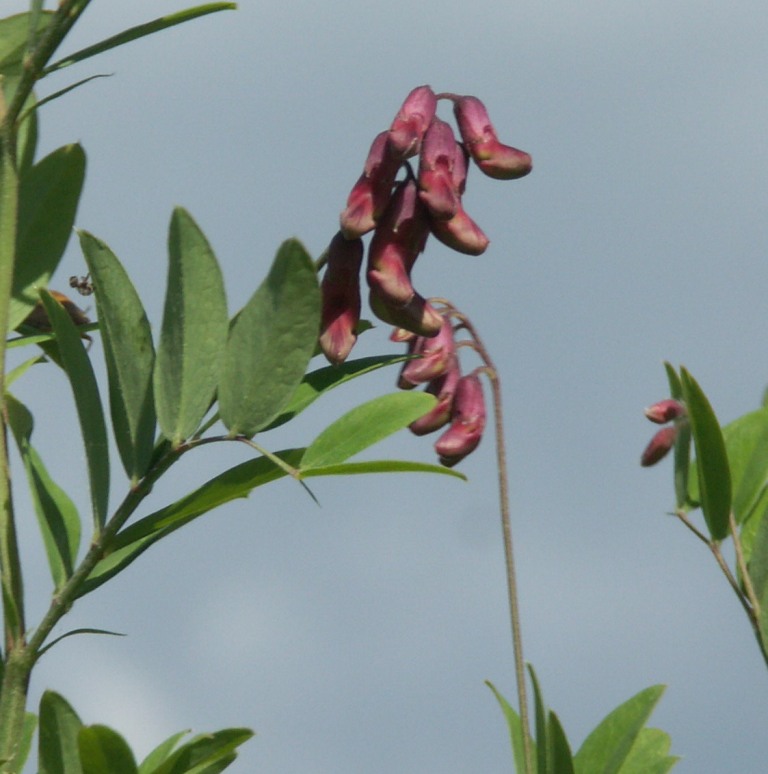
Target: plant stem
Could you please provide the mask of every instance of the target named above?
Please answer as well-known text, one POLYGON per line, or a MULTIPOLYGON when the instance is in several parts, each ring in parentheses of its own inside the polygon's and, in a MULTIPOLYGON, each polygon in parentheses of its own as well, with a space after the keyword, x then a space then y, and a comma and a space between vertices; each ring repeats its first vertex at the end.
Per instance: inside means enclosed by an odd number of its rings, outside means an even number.
POLYGON ((525 774, 534 774, 526 684, 519 602, 515 568, 509 499, 509 492, 500 379, 496 368, 485 346, 471 322, 461 314, 456 314, 462 325, 473 336, 475 348, 484 361, 491 386, 493 398, 500 507, 506 569, 507 585, 520 719, 522 728, 525 774))

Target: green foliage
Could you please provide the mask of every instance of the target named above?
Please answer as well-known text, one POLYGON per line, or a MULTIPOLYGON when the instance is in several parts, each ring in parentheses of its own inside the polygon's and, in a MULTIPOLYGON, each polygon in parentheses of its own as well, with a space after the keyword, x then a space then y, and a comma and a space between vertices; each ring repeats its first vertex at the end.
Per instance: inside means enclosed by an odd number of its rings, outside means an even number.
POLYGON ((319 329, 320 293, 313 262, 300 243, 289 239, 279 249, 267 277, 233 321, 227 342, 218 393, 220 415, 231 436, 241 435, 249 437, 265 427, 281 413, 302 381, 315 348, 319 329))
MULTIPOLYGON (((588 736, 574 757, 557 715, 546 707, 533 667, 529 667, 534 694, 536 737, 532 742, 536 755, 533 774, 667 774, 679 758, 669 755, 670 741, 668 735, 655 729, 646 728, 645 724, 664 690, 664 686, 653 686, 637 694, 608 714, 588 736)), ((525 771, 523 748, 523 730, 519 715, 495 687, 488 683, 500 705, 506 719, 518 774, 525 771)))

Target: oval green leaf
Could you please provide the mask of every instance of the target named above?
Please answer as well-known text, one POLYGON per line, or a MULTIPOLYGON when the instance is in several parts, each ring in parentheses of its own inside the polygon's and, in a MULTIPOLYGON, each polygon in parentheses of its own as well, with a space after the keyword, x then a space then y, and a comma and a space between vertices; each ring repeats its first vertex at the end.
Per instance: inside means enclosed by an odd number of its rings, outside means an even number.
POLYGON ((81 728, 78 737, 78 744, 83 774, 137 774, 137 765, 130 747, 121 735, 109 727, 102 725, 94 725, 81 728))
POLYGON ((314 349, 318 333, 320 309, 320 293, 313 262, 300 243, 289 239, 280 247, 267 277, 233 322, 227 343, 218 394, 221 419, 231 435, 251 436, 269 424, 286 406, 302 379, 314 349))
POLYGON ((684 367, 681 371, 681 381, 684 400, 687 408, 691 431, 696 450, 696 464, 701 508, 712 540, 722 540, 728 535, 732 498, 732 486, 728 458, 722 432, 711 405, 698 384, 684 367))
POLYGON ((64 698, 55 692, 47 690, 41 697, 39 709, 38 766, 39 774, 83 774, 78 749, 78 736, 83 724, 76 712, 64 698))
POLYGON ((155 357, 150 327, 141 301, 123 266, 106 244, 87 232, 80 232, 80 242, 95 288, 95 296, 107 367, 112 422, 119 453, 127 475, 135 482, 145 473, 152 456, 156 422, 152 389, 152 375, 155 357))
POLYGON ((435 403, 434 396, 421 392, 399 392, 382 396, 356 407, 326 428, 309 446, 302 460, 300 469, 303 473, 311 469, 339 464, 413 422, 431 410, 435 403))
POLYGON ((93 517, 97 532, 104 526, 107 514, 109 493, 109 453, 106 427, 98 385, 88 355, 82 343, 81 334, 63 307, 47 291, 41 290, 41 297, 57 340, 61 361, 70 382, 74 397, 85 449, 89 479, 93 517))
POLYGON ((221 270, 207 239, 190 215, 182 208, 173 211, 169 232, 169 270, 162 329, 154 372, 154 391, 158 422, 164 435, 176 446, 196 432, 214 397, 228 334, 228 319, 225 294, 221 270))
POLYGON ((38 299, 38 288, 46 286, 50 277, 61 259, 71 234, 84 179, 86 162, 84 152, 78 144, 73 144, 58 149, 33 166, 20 180, 20 190, 16 255, 8 329, 13 329, 22 322, 38 299))

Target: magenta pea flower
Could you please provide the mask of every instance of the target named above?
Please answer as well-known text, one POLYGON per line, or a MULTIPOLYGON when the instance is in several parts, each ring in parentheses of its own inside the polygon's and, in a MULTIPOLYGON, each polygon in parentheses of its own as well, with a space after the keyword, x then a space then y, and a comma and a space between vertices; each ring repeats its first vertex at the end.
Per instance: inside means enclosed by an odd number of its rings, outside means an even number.
POLYGON ((528 174, 532 168, 532 161, 530 155, 513 147, 502 144, 499 140, 484 105, 478 98, 471 96, 465 96, 454 99, 454 111, 461 136, 473 161, 485 174, 493 178, 505 180, 518 178, 528 174))
POLYGON ((480 442, 486 421, 486 412, 482 384, 476 372, 462 377, 458 380, 452 404, 450 426, 440 437, 434 445, 441 464, 447 467, 452 467, 477 448, 480 442))
POLYGON ((381 296, 375 288, 371 287, 369 297, 369 305, 376 317, 392 326, 409 330, 421 336, 431 337, 437 335, 441 329, 443 321, 442 315, 425 299, 419 294, 415 292, 410 301, 404 305, 393 304, 389 299, 381 296))
POLYGON ((484 253, 488 246, 490 241, 486 235, 465 211, 460 201, 458 210, 450 220, 445 221, 433 220, 431 224, 431 232, 436 238, 448 247, 464 254, 476 256, 484 253))
POLYGON ((455 358, 446 372, 429 382, 426 389, 427 393, 436 396, 437 402, 431 411, 409 424, 409 429, 417 436, 425 435, 435 431, 446 425, 450 421, 455 390, 461 375, 457 359, 455 358))
POLYGON ((335 235, 328 248, 327 264, 321 285, 322 307, 319 345, 325 356, 332 363, 338 365, 347 358, 357 339, 356 328, 360 318, 361 304, 359 278, 363 255, 363 244, 361 239, 346 240, 340 231, 335 235))
POLYGON ((417 154, 420 150, 424 136, 436 112, 437 100, 435 95, 430 86, 426 85, 415 88, 410 92, 397 114, 388 132, 389 140, 389 149, 393 158, 404 160, 417 154))
POLYGON ((409 354, 416 356, 408 361, 402 367, 398 382, 398 386, 402 389, 410 389, 416 386, 430 381, 446 373, 455 362, 456 347, 453 328, 450 317, 444 315, 442 327, 435 337, 426 337, 420 336, 409 342, 409 354))
POLYGON ((687 421, 687 411, 684 404, 674 399, 664 399, 653 404, 645 409, 644 413, 648 419, 656 424, 666 424, 666 426, 657 431, 641 455, 641 465, 645 467, 651 466, 663 459, 674 446, 677 437, 679 426, 687 421))
POLYGON ((349 195, 346 207, 340 215, 341 230, 346 238, 351 239, 359 237, 372 230, 388 204, 396 176, 401 163, 390 154, 388 143, 388 132, 381 132, 374 140, 366 160, 363 173, 353 187, 349 195))
POLYGON ((454 216, 459 206, 459 194, 458 187, 454 181, 454 167, 458 147, 451 126, 435 116, 426 133, 419 161, 418 187, 420 200, 427 206, 431 218, 440 221, 448 220, 454 216))

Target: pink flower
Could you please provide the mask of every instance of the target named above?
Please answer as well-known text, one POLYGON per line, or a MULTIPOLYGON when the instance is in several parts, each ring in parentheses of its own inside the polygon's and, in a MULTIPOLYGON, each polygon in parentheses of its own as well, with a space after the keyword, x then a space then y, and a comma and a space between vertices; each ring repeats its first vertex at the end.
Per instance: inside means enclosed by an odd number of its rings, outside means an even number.
POLYGON ((515 148, 500 143, 485 107, 478 98, 470 96, 464 96, 454 100, 454 111, 462 138, 474 162, 488 176, 498 179, 515 179, 528 174, 532 168, 532 161, 530 155, 515 148))
POLYGON ((347 239, 357 238, 372 230, 388 204, 396 176, 401 162, 391 156, 388 146, 388 132, 381 132, 374 140, 365 163, 364 172, 353 187, 349 195, 346 207, 340 215, 341 231, 347 239))
POLYGON ((420 158, 418 182, 420 199, 427 207, 432 218, 441 221, 448 220, 454 216, 459 206, 459 193, 453 177, 457 145, 451 126, 435 116, 426 133, 420 158))
POLYGON ((377 290, 372 287, 369 296, 369 304, 373 312, 380 320, 393 326, 406 329, 419 335, 429 337, 437 335, 442 327, 443 317, 434 307, 419 294, 415 293, 409 302, 403 306, 392 304, 390 300, 379 295, 377 290))
POLYGON ((329 246, 326 269, 321 285, 322 303, 321 328, 319 344, 326 358, 332 363, 338 365, 347 358, 357 339, 356 328, 360 318, 361 305, 359 281, 359 277, 363 254, 363 244, 361 239, 346 240, 340 231, 334 237, 329 246))
POLYGON ((653 465, 663 459, 674 445, 676 438, 678 429, 676 425, 670 425, 660 429, 653 437, 641 456, 641 465, 645 467, 653 465))
POLYGON ((437 239, 447 246, 461 253, 475 256, 480 255, 487 249, 490 241, 480 228, 465 211, 460 202, 457 213, 448 221, 431 220, 431 232, 437 239))
POLYGON ((477 448, 480 442, 485 425, 486 413, 482 385, 478 376, 475 373, 459 378, 453 398, 450 427, 440 437, 434 445, 441 464, 447 467, 452 467, 477 448))
POLYGON ((454 358, 453 363, 444 374, 434 379, 427 385, 426 392, 437 396, 437 402, 432 410, 409 425, 409 429, 417 436, 425 435, 439 429, 448 423, 451 416, 452 406, 456 388, 461 375, 457 360, 454 358))
POLYGON ((658 424, 663 424, 687 415, 685 406, 679 401, 672 399, 666 399, 653 404, 645 409, 644 413, 649 420, 658 424))
POLYGON ((417 385, 430 381, 444 374, 455 362, 455 355, 456 349, 453 328, 450 318, 446 316, 438 334, 433 337, 418 337, 409 343, 409 353, 417 357, 406 362, 401 369, 398 385, 401 389, 410 389, 417 385))
POLYGON ((393 158, 404 160, 413 156, 419 152, 426 131, 435 114, 437 102, 435 95, 431 88, 427 85, 414 88, 409 94, 397 114, 388 132, 390 152, 393 158))

